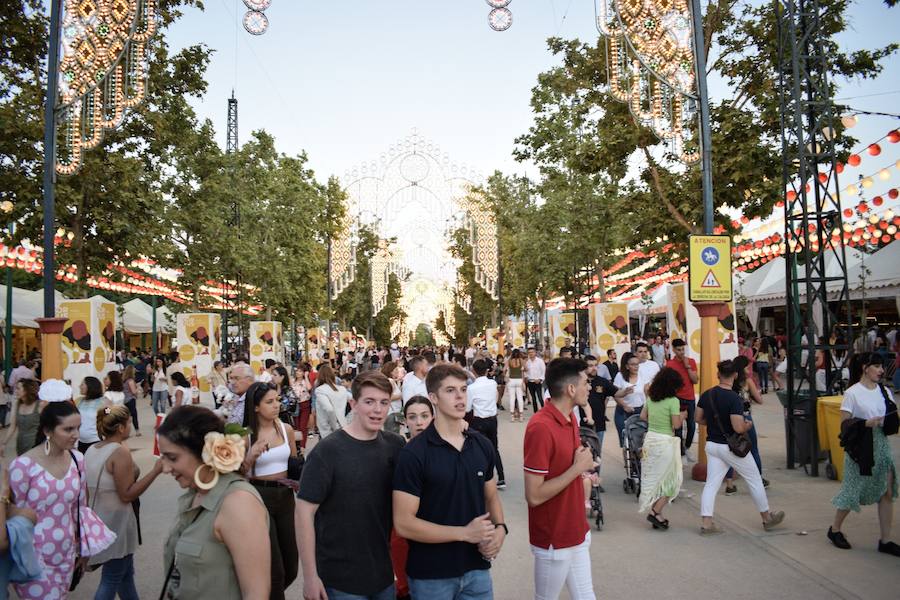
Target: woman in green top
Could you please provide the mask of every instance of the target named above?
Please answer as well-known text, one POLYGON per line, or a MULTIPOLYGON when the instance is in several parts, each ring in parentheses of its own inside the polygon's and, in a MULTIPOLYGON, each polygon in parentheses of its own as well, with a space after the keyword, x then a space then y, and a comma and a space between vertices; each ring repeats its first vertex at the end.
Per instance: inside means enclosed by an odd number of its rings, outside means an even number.
POLYGON ((171 475, 186 492, 179 498, 175 524, 165 544, 166 579, 163 585, 166 600, 268 600, 270 593, 270 548, 267 511, 257 491, 236 472, 244 458, 244 440, 238 435, 224 435, 224 422, 209 409, 194 405, 182 405, 171 410, 157 431, 163 472, 171 475))
POLYGON ((663 367, 656 375, 649 386, 648 395, 650 401, 645 404, 641 412, 641 419, 648 421, 649 427, 642 449, 641 470, 641 492, 639 500, 639 512, 651 511, 647 514, 647 520, 652 524, 654 529, 668 529, 669 524, 667 519, 662 519, 662 511, 668 502, 677 496, 683 480, 680 447, 680 438, 673 433, 682 426, 680 403, 675 394, 682 386, 681 374, 669 367, 663 367))

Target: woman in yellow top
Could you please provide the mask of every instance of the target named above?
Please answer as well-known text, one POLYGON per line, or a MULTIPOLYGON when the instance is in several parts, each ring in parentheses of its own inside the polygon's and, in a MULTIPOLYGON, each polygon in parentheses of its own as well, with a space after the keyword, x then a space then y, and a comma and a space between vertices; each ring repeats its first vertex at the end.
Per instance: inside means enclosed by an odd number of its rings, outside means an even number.
POLYGON ((683 480, 680 447, 680 438, 673 433, 683 425, 679 401, 675 394, 683 385, 681 375, 673 368, 663 367, 656 375, 649 386, 648 395, 650 401, 645 404, 641 412, 641 419, 647 421, 649 426, 642 450, 641 489, 639 500, 639 512, 651 511, 647 514, 647 519, 655 529, 667 530, 669 525, 668 520, 662 518, 662 511, 668 502, 677 497, 683 480))

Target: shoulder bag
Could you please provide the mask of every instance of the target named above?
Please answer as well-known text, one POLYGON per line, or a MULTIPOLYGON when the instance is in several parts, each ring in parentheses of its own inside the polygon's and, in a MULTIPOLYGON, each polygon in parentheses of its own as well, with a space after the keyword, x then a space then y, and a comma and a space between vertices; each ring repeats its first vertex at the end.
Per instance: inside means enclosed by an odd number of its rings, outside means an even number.
POLYGON ((886 411, 882 426, 883 433, 886 435, 892 435, 897 434, 900 429, 900 415, 898 415, 898 407, 890 398, 884 385, 879 382, 879 387, 884 398, 885 402, 886 411))
POLYGON ((747 432, 739 434, 735 432, 727 434, 719 414, 717 404, 718 392, 716 389, 714 393, 710 395, 710 402, 715 418, 725 438, 730 451, 741 459, 749 454, 752 448, 752 443, 747 432))

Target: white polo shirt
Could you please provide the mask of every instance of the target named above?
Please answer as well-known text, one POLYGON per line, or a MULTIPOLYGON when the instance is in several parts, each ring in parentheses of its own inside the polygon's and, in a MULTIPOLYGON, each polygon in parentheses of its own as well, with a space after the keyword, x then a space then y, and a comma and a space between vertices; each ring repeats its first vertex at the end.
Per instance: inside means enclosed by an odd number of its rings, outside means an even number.
POLYGON ((468 386, 467 391, 467 410, 472 410, 475 417, 482 418, 487 418, 497 416, 497 407, 498 387, 495 381, 485 376, 481 376, 468 386))
POLYGON ((405 405, 408 400, 417 395, 421 395, 427 398, 428 396, 425 380, 418 378, 414 372, 410 372, 405 375, 402 384, 402 395, 403 405, 405 405))
POLYGON ((541 357, 538 356, 533 359, 526 359, 524 367, 524 376, 527 381, 535 380, 539 380, 543 381, 545 377, 546 365, 541 357))
POLYGON ((646 383, 651 382, 655 376, 661 369, 660 365, 654 359, 648 359, 648 360, 639 364, 639 377, 646 383))

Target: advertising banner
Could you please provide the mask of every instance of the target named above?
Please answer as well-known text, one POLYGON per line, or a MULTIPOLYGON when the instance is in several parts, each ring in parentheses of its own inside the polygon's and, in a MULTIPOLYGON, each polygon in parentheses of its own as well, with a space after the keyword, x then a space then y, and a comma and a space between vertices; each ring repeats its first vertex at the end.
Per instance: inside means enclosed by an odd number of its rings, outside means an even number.
POLYGON ((221 333, 221 315, 212 313, 179 313, 177 317, 177 347, 181 371, 188 380, 199 392, 200 403, 210 407, 214 405, 210 383, 210 376, 214 363, 220 355, 221 333))
POLYGON ((281 322, 271 321, 250 321, 249 326, 250 365, 256 375, 261 374, 267 359, 271 359, 283 365, 284 361, 283 331, 281 322))
POLYGON ((486 347, 489 354, 493 357, 497 356, 500 350, 500 339, 501 337, 499 328, 487 328, 485 331, 486 343, 486 347))
MULTIPOLYGON (((681 338, 688 342, 688 355, 699 362, 700 358, 700 317, 695 307, 687 299, 688 285, 684 282, 670 284, 667 320, 670 341, 676 338, 681 338)), ((738 349, 736 329, 736 322, 733 302, 725 302, 722 306, 717 322, 718 335, 720 343, 720 360, 733 359, 738 355, 738 349)))
POLYGON ((591 303, 588 308, 590 327, 590 343, 591 351, 601 363, 606 360, 608 350, 613 349, 619 358, 630 350, 630 324, 628 316, 628 302, 591 303))
POLYGON ((575 317, 573 313, 553 313, 549 315, 550 329, 550 342, 552 357, 558 357, 562 348, 574 345, 576 327, 575 322, 575 317))
POLYGON ((63 369, 63 377, 71 383, 74 398, 78 396, 81 382, 85 377, 93 376, 102 380, 106 373, 116 368, 115 358, 117 321, 115 304, 98 295, 88 299, 76 300, 64 300, 57 306, 57 317, 67 318, 61 338, 63 369))
POLYGON ((526 341, 525 337, 526 331, 526 326, 525 322, 511 319, 507 319, 506 338, 506 342, 511 344, 512 348, 524 348, 526 341))

